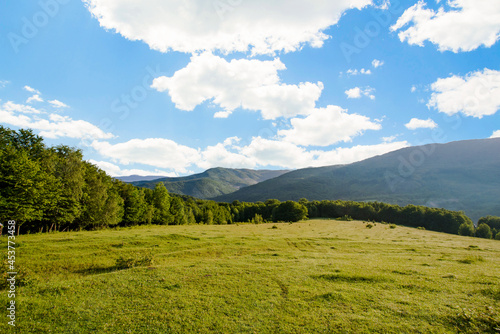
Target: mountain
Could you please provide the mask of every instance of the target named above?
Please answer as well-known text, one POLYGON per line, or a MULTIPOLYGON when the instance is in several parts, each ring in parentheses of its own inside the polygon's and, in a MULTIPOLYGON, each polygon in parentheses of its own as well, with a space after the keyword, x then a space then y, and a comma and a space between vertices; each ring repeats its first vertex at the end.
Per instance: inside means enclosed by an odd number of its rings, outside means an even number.
POLYGON ((169 178, 162 178, 151 181, 144 181, 130 182, 135 186, 153 189, 158 182, 163 182, 168 190, 173 193, 192 196, 197 198, 206 199, 234 192, 242 188, 277 177, 289 172, 285 170, 259 170, 237 169, 213 168, 202 173, 185 177, 169 178))
POLYGON ((152 181, 161 178, 165 178, 161 176, 146 176, 132 175, 130 176, 116 177, 116 179, 129 183, 133 182, 144 181, 152 181))
POLYGON ((500 215, 500 138, 492 139, 462 141, 445 144, 433 144, 407 148, 348 165, 301 169, 238 191, 233 193, 217 197, 216 201, 227 202, 237 200, 250 202, 263 201, 267 199, 294 200, 305 198, 312 200, 331 200, 378 201, 402 205, 411 204, 445 208, 451 210, 462 210, 473 219, 488 215, 500 215))

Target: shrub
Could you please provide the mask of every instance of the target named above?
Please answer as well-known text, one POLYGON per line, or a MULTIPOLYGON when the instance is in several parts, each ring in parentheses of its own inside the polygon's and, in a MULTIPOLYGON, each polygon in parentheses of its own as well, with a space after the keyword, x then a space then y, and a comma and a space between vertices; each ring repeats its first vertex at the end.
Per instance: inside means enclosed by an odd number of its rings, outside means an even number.
POLYGON ((389 227, 390 229, 394 229, 398 226, 394 224, 390 224, 389 227))
POLYGON ((374 227, 375 226, 371 224, 367 224, 366 227, 366 228, 370 229, 374 227))
POLYGON ((481 223, 476 231, 476 237, 488 239, 490 239, 492 238, 492 234, 491 229, 487 224, 483 223, 482 224, 481 223))
POLYGON ((468 223, 464 223, 462 224, 461 224, 458 230, 458 234, 462 236, 474 236, 475 230, 473 224, 468 223))
POLYGON ((500 232, 496 234, 495 239, 496 240, 500 240, 500 232))

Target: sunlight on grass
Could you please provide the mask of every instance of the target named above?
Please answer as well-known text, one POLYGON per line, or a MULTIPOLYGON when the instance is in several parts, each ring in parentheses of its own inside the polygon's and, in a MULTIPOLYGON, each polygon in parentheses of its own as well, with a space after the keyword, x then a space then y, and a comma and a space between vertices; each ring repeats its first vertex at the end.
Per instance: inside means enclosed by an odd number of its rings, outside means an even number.
MULTIPOLYGON (((223 226, 147 226, 95 232, 62 233, 20 236, 17 265, 25 274, 24 284, 18 287, 17 331, 24 333, 214 333, 375 333, 427 332, 438 333, 496 333, 500 323, 499 295, 500 245, 499 241, 476 239, 375 223, 370 230, 362 222, 313 220, 294 224, 243 224, 223 226)), ((7 303, 6 293, 1 293, 0 303, 7 303)), ((5 320, 0 326, 2 333, 8 328, 5 320)), ((4 237, 0 247, 7 248, 4 237)))

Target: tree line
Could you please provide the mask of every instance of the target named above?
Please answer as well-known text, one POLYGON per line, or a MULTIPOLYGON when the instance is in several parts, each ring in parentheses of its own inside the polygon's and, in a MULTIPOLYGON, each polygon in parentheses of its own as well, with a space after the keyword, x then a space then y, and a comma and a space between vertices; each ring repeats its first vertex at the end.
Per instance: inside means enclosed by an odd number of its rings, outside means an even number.
POLYGON ((309 218, 335 218, 348 217, 358 220, 381 221, 394 224, 418 227, 441 232, 466 235, 485 235, 493 238, 500 230, 500 222, 491 217, 482 218, 478 230, 464 213, 411 205, 404 207, 377 202, 363 203, 348 201, 311 201, 306 200, 281 202, 275 199, 253 203, 244 203, 237 201, 230 203, 221 203, 168 193, 163 183, 159 182, 154 189, 139 188, 113 178, 94 165, 84 160, 81 150, 62 145, 47 148, 42 138, 31 131, 23 129, 16 131, 0 126, 0 221, 16 220, 19 233, 25 233, 95 229, 117 226, 129 226, 145 224, 171 225, 194 224, 230 224, 238 222, 294 222, 309 218), (490 234, 486 233, 482 224, 490 227, 490 234))

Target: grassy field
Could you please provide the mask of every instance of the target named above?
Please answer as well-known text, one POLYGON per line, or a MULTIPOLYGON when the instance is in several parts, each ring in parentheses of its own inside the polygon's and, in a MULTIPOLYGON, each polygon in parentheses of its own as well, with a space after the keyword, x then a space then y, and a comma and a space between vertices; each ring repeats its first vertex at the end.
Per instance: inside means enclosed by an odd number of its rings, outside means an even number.
MULTIPOLYGON (((16 250, 18 273, 16 329, 10 327, 5 316, 1 316, 0 333, 201 333, 500 333, 500 241, 470 238, 379 224, 367 229, 366 223, 314 220, 292 224, 279 224, 212 226, 151 226, 94 232, 63 233, 20 236, 16 250)), ((9 300, 6 290, 0 292, 0 305, 7 305, 9 300)), ((0 243, 3 254, 8 252, 5 235, 0 243)), ((4 306, 1 315, 7 314, 4 306)))

